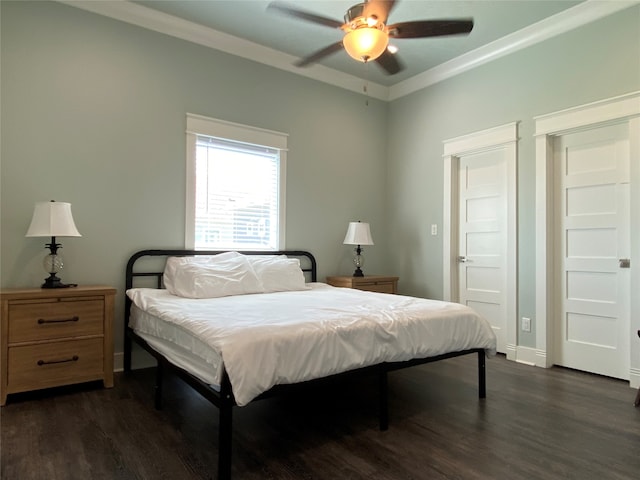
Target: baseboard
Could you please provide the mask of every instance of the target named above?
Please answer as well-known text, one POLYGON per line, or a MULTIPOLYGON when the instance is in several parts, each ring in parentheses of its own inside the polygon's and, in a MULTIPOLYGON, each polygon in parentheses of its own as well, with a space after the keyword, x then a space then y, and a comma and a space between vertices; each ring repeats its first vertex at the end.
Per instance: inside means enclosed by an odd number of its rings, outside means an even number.
MULTIPOLYGON (((548 368, 553 365, 547 365, 547 361, 546 352, 533 348, 520 346, 516 346, 516 362, 543 368, 548 368)), ((629 380, 631 388, 640 388, 640 368, 630 368, 630 378, 629 380)))
MULTIPOLYGON (((150 355, 144 351, 134 346, 132 353, 132 370, 155 367, 156 365, 156 360, 150 355)), ((124 369, 124 352, 116 352, 114 355, 114 372, 122 372, 124 369)))
POLYGON ((630 387, 633 388, 640 388, 640 369, 638 368, 631 368, 630 371, 630 387))
POLYGON ((516 355, 515 362, 526 364, 532 366, 544 366, 544 363, 540 364, 539 353, 537 349, 528 347, 520 346, 516 346, 516 355))
POLYGON ((114 372, 119 372, 123 371, 123 363, 124 353, 122 352, 118 352, 114 353, 114 372))

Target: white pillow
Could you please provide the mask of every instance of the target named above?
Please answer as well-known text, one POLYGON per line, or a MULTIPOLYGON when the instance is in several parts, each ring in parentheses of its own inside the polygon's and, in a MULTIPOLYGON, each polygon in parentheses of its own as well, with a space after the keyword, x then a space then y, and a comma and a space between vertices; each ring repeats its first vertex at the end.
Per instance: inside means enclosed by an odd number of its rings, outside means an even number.
POLYGON ((174 295, 190 298, 213 298, 226 296, 259 293, 263 291, 262 285, 246 257, 236 252, 226 252, 221 254, 210 256, 180 257, 171 257, 167 259, 163 278, 166 289, 174 295))
POLYGON ((262 285, 264 293, 287 291, 305 290, 311 288, 305 284, 304 274, 301 269, 299 259, 292 259, 288 258, 284 255, 272 256, 246 256, 262 285))
MULTIPOLYGON (((167 257, 163 277, 163 283, 168 292, 174 294, 175 290, 174 281, 178 270, 184 267, 185 265, 193 263, 205 263, 211 260, 212 256, 186 256, 182 257, 167 257)), ((229 253, 235 253, 234 251, 229 253)))

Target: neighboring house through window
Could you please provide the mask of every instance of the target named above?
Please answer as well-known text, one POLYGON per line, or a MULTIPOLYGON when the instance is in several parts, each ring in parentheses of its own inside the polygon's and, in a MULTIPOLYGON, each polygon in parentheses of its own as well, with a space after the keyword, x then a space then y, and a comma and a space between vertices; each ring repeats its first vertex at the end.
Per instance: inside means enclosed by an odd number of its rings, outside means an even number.
POLYGON ((191 114, 187 114, 187 183, 185 248, 201 250, 277 250, 284 246, 284 195, 287 135, 280 133, 191 114))

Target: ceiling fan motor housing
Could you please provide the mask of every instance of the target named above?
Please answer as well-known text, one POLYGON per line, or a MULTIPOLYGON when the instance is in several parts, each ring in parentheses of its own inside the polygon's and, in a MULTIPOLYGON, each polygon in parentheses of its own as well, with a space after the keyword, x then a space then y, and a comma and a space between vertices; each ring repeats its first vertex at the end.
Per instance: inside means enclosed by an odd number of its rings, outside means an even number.
POLYGON ((344 17, 345 23, 350 23, 354 20, 358 18, 363 16, 365 3, 361 3, 356 5, 355 5, 348 9, 344 17))

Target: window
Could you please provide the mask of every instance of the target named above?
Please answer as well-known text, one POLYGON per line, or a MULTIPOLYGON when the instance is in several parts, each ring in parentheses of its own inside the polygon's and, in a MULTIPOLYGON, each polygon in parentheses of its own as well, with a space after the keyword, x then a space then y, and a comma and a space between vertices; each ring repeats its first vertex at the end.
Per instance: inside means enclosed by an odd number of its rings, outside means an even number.
POLYGON ((287 135, 195 115, 187 114, 187 186, 185 243, 187 248, 202 250, 279 250, 284 243, 284 196, 286 148, 287 135))

